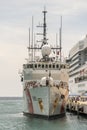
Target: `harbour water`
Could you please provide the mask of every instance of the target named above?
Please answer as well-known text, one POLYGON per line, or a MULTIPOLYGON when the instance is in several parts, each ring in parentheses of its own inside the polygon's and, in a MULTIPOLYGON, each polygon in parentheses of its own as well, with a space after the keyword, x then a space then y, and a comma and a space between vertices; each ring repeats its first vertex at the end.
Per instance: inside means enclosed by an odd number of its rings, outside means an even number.
POLYGON ((0 130, 87 130, 87 118, 83 117, 81 117, 77 118, 77 115, 73 115, 69 113, 66 113, 66 116, 62 118, 54 120, 46 120, 35 118, 27 117, 22 114, 23 107, 23 103, 22 99, 18 98, 20 99, 14 98, 0 98, 0 130))

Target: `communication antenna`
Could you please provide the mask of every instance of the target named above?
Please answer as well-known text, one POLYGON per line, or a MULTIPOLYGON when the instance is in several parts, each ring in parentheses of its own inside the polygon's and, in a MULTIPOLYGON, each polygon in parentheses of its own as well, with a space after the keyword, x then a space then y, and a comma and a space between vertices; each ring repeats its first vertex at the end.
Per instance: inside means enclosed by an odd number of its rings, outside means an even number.
POLYGON ((60 70, 61 68, 61 62, 62 50, 62 15, 61 17, 60 21, 61 19, 60 23, 59 34, 59 38, 60 50, 60 70))
POLYGON ((28 49, 29 61, 30 59, 30 45, 31 47, 30 42, 30 27, 29 30, 29 45, 28 49))
MULTIPOLYGON (((57 49, 58 45, 58 34, 56 32, 56 47, 57 49)), ((56 49, 56 60, 57 62, 57 54, 58 52, 57 51, 59 50, 56 49)))
MULTIPOLYGON (((33 42, 33 33, 34 23, 34 19, 32 15, 32 48, 33 48, 34 47, 33 42)), ((34 53, 33 55, 34 51, 34 50, 32 49, 32 60, 33 62, 34 56, 33 57, 34 53)))
MULTIPOLYGON (((34 32, 34 49, 36 46, 35 42, 36 44, 35 40, 36 42, 36 36, 34 32)), ((35 54, 36 50, 34 50, 34 61, 35 59, 35 54)))

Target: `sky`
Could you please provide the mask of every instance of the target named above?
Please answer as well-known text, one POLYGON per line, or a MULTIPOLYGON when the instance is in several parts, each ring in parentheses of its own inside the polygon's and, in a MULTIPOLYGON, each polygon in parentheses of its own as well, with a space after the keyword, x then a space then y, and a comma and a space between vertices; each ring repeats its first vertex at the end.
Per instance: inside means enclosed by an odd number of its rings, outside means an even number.
POLYGON ((22 65, 27 62, 26 61, 27 56, 28 58, 28 53, 27 49, 29 41, 28 40, 29 33, 28 31, 32 24, 31 23, 32 15, 34 18, 34 33, 38 32, 39 31, 36 27, 38 24, 43 22, 43 16, 42 12, 44 7, 45 6, 47 10, 47 36, 49 44, 55 44, 56 42, 56 33, 59 34, 60 20, 60 16, 62 16, 62 51, 66 58, 67 57, 69 53, 69 51, 78 41, 83 39, 87 33, 87 0, 36 0, 0 0, 0 96, 18 96, 16 97, 22 96, 22 84, 20 80, 20 76, 18 73, 22 71, 22 65))

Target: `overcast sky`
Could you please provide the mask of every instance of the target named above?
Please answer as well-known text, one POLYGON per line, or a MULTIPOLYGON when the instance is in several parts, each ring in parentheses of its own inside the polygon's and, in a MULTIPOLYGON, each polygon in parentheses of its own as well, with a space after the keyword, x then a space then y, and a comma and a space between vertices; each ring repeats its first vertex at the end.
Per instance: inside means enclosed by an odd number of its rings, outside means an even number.
POLYGON ((31 28, 31 21, 32 15, 34 18, 34 29, 35 33, 37 31, 36 26, 40 21, 41 23, 43 19, 43 15, 42 12, 45 5, 47 10, 48 11, 47 16, 47 32, 48 42, 55 45, 56 41, 55 39, 56 33, 59 33, 60 21, 60 16, 62 15, 63 20, 62 41, 63 52, 65 56, 68 56, 69 51, 78 41, 83 39, 85 36, 87 32, 87 0, 0 0, 0 96, 22 96, 22 86, 18 72, 22 67, 22 64, 25 63, 25 58, 29 57, 28 56, 27 50, 28 42, 28 30, 30 26, 31 28))

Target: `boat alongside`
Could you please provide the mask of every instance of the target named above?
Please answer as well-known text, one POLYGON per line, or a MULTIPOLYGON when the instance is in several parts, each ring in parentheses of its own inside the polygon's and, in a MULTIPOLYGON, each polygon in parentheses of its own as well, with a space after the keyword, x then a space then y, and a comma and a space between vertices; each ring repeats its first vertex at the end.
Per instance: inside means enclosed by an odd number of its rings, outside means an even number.
POLYGON ((66 62, 63 62, 57 59, 57 55, 54 56, 52 52, 54 51, 52 50, 61 51, 61 43, 59 49, 57 46, 56 48, 51 46, 52 45, 48 44, 46 36, 46 15, 47 11, 44 10, 43 12, 44 16, 43 29, 43 38, 41 47, 39 47, 39 48, 32 45, 29 45, 28 49, 30 54, 31 51, 31 57, 26 64, 23 64, 23 69, 21 77, 21 79, 23 86, 23 90, 24 108, 23 112, 25 115, 29 115, 39 117, 47 118, 47 119, 60 117, 65 115, 66 111, 66 104, 68 97, 68 71, 68 67, 66 62), (42 54, 37 57, 33 59, 32 55, 35 54, 36 57, 36 50, 40 51, 41 53, 42 54))

